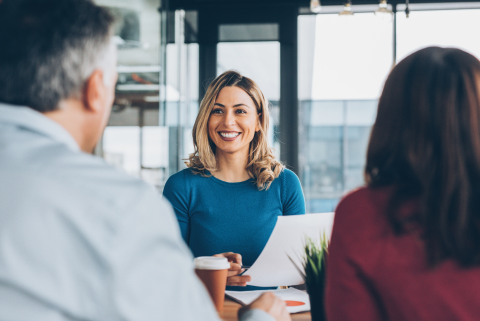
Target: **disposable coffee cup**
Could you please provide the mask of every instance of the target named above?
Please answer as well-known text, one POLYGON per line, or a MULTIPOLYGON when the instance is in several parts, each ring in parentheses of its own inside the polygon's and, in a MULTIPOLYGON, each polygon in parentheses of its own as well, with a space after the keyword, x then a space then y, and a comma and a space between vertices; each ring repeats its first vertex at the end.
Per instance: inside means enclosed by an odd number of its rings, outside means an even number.
POLYGON ((228 273, 228 269, 230 268, 230 264, 226 258, 220 257, 198 257, 194 259, 195 270, 197 275, 206 287, 215 306, 218 312, 223 311, 224 298, 228 273))

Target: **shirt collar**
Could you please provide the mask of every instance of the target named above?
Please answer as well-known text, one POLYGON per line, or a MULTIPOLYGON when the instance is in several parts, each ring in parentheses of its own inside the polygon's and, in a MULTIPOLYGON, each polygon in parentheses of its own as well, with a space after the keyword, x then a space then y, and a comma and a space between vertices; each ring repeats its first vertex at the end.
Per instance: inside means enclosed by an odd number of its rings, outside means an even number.
POLYGON ((30 130, 51 138, 56 141, 63 143, 69 148, 74 151, 79 151, 80 149, 78 144, 68 131, 59 124, 40 113, 29 107, 12 105, 0 103, 0 124, 10 124, 30 130))

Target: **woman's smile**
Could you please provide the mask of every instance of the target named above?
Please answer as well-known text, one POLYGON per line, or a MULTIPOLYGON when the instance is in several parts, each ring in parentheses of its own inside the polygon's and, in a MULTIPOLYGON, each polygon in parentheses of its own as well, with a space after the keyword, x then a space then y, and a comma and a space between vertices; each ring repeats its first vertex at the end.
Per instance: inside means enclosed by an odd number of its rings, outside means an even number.
POLYGON ((218 132, 222 139, 222 140, 227 141, 233 141, 237 139, 240 136, 241 132, 222 131, 221 131, 219 132, 218 132))
POLYGON ((260 130, 259 121, 259 115, 257 111, 256 106, 252 99, 245 91, 240 88, 232 86, 222 88, 217 97, 211 112, 208 122, 209 137, 216 146, 216 155, 217 157, 224 153, 232 154, 240 152, 239 157, 247 159, 249 147, 255 135, 256 131, 260 130))

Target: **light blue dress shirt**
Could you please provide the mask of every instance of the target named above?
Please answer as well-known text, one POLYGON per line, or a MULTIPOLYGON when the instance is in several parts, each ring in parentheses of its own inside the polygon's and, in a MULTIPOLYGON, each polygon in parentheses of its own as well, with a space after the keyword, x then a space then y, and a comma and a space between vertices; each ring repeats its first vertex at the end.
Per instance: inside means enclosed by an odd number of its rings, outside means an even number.
MULTIPOLYGON (((123 320, 210 321, 218 319, 207 292, 194 273, 191 254, 181 238, 178 226, 170 205, 147 184, 111 168, 100 158, 81 152, 73 137, 60 125, 30 108, 0 104, 0 320, 60 321, 69 320, 97 320, 108 321, 123 320)), ((272 321, 273 317, 260 310, 251 310, 241 320, 272 321)))

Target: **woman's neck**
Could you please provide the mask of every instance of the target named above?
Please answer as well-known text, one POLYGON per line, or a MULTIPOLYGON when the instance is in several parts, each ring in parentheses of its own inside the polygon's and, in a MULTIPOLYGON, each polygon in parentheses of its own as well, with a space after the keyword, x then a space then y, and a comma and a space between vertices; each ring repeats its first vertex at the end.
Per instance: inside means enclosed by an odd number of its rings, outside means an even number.
POLYGON ((211 174, 215 177, 223 181, 228 182, 240 182, 248 180, 250 177, 246 169, 248 162, 248 149, 245 153, 239 152, 231 154, 229 153, 223 153, 220 151, 216 156, 217 163, 219 170, 211 174))

